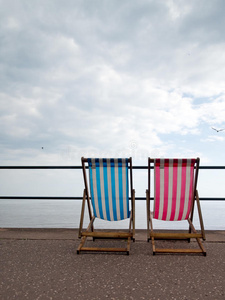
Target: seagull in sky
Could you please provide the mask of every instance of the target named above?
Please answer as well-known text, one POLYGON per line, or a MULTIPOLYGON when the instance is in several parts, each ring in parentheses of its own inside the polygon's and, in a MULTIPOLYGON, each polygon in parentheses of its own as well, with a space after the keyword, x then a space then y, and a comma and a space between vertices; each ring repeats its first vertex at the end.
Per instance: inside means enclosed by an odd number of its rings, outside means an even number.
POLYGON ((225 129, 217 129, 213 127, 211 127, 212 129, 218 132, 225 130, 225 129))

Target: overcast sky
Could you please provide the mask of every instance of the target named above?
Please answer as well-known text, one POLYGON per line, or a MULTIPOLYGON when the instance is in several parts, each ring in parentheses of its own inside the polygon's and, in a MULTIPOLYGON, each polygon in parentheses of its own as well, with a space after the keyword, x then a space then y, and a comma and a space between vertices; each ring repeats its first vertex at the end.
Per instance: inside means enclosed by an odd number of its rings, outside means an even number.
POLYGON ((109 157, 133 156, 135 164, 147 164, 147 156, 158 157, 200 157, 203 165, 225 165, 224 149, 225 143, 225 131, 217 132, 210 127, 225 128, 225 0, 219 0, 167 0, 37 0, 0 0, 0 144, 0 165, 55 165, 80 164, 80 156, 109 157))

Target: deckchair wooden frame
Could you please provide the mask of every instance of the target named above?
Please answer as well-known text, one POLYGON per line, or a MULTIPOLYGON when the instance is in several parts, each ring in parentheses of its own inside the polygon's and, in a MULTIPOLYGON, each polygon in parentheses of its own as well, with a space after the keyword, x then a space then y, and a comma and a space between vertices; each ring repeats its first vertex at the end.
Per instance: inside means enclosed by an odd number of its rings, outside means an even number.
POLYGON ((193 253, 197 253, 202 254, 206 257, 206 252, 202 244, 201 239, 205 241, 205 234, 203 221, 200 204, 199 197, 197 189, 197 184, 199 168, 200 159, 198 157, 195 161, 195 169, 194 186, 192 200, 192 206, 189 218, 187 220, 189 225, 189 229, 187 233, 167 232, 154 232, 153 227, 153 215, 150 209, 150 187, 151 163, 155 164, 154 163, 154 159, 148 158, 148 188, 146 191, 147 216, 147 240, 152 242, 153 256, 157 253, 187 253, 185 254, 193 253), (156 248, 155 240, 161 239, 164 240, 187 240, 189 243, 191 238, 195 238, 199 246, 199 249, 184 249, 156 248), (193 219, 195 203, 196 201, 197 207, 199 220, 200 224, 201 232, 198 234, 193 224, 193 219))
POLYGON ((91 203, 91 198, 89 192, 89 187, 87 177, 86 168, 87 170, 86 164, 88 161, 88 159, 83 157, 81 158, 83 174, 85 188, 84 188, 81 212, 79 231, 79 238, 81 238, 81 241, 79 245, 77 251, 78 255, 81 251, 96 252, 123 252, 129 255, 130 247, 131 240, 135 241, 135 190, 133 189, 132 168, 132 159, 131 156, 128 160, 128 164, 130 171, 130 179, 131 205, 131 210, 130 217, 129 228, 126 232, 124 231, 95 231, 94 226, 95 216, 93 215, 93 211, 91 203), (122 239, 127 240, 127 246, 124 248, 119 248, 113 247, 115 248, 97 247, 85 247, 84 245, 88 237, 92 237, 94 242, 95 239, 122 239), (88 227, 83 231, 83 224, 85 208, 85 204, 87 201, 88 212, 90 221, 88 227))

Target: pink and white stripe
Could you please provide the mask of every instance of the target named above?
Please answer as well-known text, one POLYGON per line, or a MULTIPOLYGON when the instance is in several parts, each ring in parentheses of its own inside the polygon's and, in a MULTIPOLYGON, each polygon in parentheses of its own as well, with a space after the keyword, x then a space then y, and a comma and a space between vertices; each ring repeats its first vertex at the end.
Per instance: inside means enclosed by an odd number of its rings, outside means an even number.
POLYGON ((188 218, 190 214, 191 207, 193 195, 194 181, 194 171, 195 159, 155 159, 154 162, 155 167, 154 174, 154 218, 159 220, 172 221, 184 220, 188 218))

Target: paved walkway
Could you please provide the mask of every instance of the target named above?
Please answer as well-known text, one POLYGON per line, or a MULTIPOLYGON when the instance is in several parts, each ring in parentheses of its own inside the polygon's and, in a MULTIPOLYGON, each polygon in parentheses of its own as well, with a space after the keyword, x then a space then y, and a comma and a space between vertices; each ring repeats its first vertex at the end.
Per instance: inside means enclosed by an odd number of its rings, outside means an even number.
MULTIPOLYGON (((207 240, 203 243, 208 256, 186 255, 152 255, 151 244, 146 242, 146 231, 137 231, 136 242, 131 244, 130 256, 119 254, 76 254, 76 249, 79 243, 77 236, 77 230, 73 229, 0 229, 0 300, 15 299, 38 299, 42 300, 47 299, 94 299, 152 299, 165 300, 169 299, 186 300, 204 299, 215 300, 225 299, 225 231, 211 231, 206 234, 207 240)), ((110 243, 110 241, 95 241, 95 243, 110 243)), ((173 245, 177 245, 179 242, 173 242, 173 245)))

